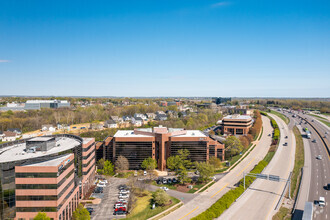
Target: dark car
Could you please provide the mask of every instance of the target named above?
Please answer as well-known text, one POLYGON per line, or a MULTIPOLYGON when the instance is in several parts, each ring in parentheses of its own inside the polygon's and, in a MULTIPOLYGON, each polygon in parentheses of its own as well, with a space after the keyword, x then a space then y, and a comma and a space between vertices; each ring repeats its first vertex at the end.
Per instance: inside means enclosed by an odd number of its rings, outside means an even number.
POLYGON ((330 183, 328 183, 326 187, 327 190, 330 190, 330 183))
POLYGON ((116 211, 115 210, 114 215, 125 215, 127 213, 124 211, 116 211))
POLYGON ((96 189, 95 187, 94 193, 103 193, 103 188, 101 187, 97 187, 96 189))
POLYGON ((92 207, 88 207, 86 208, 90 215, 92 215, 92 214, 94 210, 92 207))
POLYGON ((172 181, 173 183, 177 183, 177 182, 176 178, 173 178, 172 181))

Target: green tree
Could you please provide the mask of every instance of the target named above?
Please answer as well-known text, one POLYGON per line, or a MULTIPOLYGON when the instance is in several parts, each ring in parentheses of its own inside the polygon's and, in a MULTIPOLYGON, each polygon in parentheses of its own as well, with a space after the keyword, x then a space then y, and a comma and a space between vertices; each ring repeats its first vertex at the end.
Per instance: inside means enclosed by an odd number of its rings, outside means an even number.
POLYGON ((204 182, 208 180, 209 180, 210 177, 214 175, 214 166, 206 162, 195 162, 196 168, 199 173, 199 180, 200 182, 204 182))
POLYGON ((77 208, 73 213, 72 218, 74 220, 90 220, 90 215, 87 209, 81 204, 79 204, 77 208))
POLYGON ((98 169, 103 169, 104 167, 105 160, 103 158, 101 159, 97 162, 97 165, 98 169))
POLYGON ((233 156, 236 155, 242 151, 243 147, 243 146, 237 137, 233 136, 231 136, 227 138, 225 142, 225 147, 226 151, 229 156, 233 156))
POLYGON ((155 191, 152 196, 153 200, 157 205, 162 206, 166 205, 170 200, 170 196, 164 191, 160 189, 159 189, 155 191))
POLYGON ((191 178, 189 176, 188 178, 188 173, 186 169, 183 167, 177 172, 178 176, 178 180, 183 184, 191 182, 191 178))
POLYGON ((106 160, 104 163, 103 173, 106 175, 114 175, 114 165, 110 162, 112 161, 106 160))
POLYGON ((216 169, 220 169, 222 167, 222 163, 220 159, 216 157, 212 156, 214 157, 210 157, 208 163, 209 161, 210 166, 211 165, 216 169))
POLYGON ((167 168, 173 170, 177 170, 179 167, 180 161, 180 157, 177 155, 173 155, 175 156, 170 156, 167 160, 166 162, 167 168))
POLYGON ((32 219, 35 220, 50 220, 50 216, 49 218, 46 213, 42 212, 40 212, 32 219))
POLYGON ((179 166, 183 166, 185 168, 191 168, 192 164, 191 160, 189 158, 190 153, 189 150, 185 149, 181 149, 179 150, 178 151, 178 155, 180 159, 180 161, 179 159, 180 162, 179 166))
POLYGON ((144 160, 142 163, 141 167, 146 170, 150 171, 155 169, 157 168, 157 164, 156 160, 150 157, 149 157, 145 159, 144 160))

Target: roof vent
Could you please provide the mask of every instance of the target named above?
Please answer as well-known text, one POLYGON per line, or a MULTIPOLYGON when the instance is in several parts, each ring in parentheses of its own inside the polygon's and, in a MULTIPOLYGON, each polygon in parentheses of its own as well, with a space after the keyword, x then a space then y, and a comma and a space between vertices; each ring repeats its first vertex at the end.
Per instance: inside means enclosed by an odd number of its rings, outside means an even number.
POLYGON ((192 133, 193 137, 195 134, 196 133, 192 133))

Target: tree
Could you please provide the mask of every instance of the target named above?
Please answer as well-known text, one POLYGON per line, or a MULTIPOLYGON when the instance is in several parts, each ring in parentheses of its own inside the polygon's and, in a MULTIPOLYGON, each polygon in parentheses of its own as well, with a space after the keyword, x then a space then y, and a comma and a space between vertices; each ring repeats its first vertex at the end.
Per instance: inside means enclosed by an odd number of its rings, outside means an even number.
POLYGON ((105 160, 103 158, 101 159, 97 162, 97 165, 98 169, 103 169, 104 167, 105 160))
POLYGON ((150 171, 155 169, 157 168, 157 164, 156 160, 150 157, 149 157, 145 159, 144 160, 142 163, 141 167, 146 170, 150 171))
POLYGON ((228 151, 229 156, 233 156, 236 155, 242 151, 243 147, 241 143, 238 138, 234 136, 231 136, 227 138, 225 142, 225 148, 227 153, 228 151))
POLYGON ((103 173, 106 175, 114 175, 114 165, 110 162, 112 161, 106 160, 104 163, 103 173))
POLYGON ((196 168, 199 173, 199 178, 200 182, 204 182, 208 180, 209 180, 210 177, 214 175, 214 166, 206 162, 195 162, 196 168))
POLYGON ((209 135, 212 136, 216 135, 215 134, 215 133, 212 129, 210 132, 209 130, 209 135))
POLYGON ((188 178, 188 173, 186 169, 183 167, 177 172, 178 176, 178 180, 183 184, 191 182, 191 178, 189 176, 188 178))
POLYGON ((249 145, 249 141, 246 136, 240 136, 239 139, 244 148, 247 149, 249 145))
POLYGON ((220 159, 216 157, 212 156, 214 157, 210 157, 208 163, 209 161, 210 166, 211 165, 216 169, 218 169, 222 167, 222 163, 220 159))
POLYGON ((178 155, 173 155, 175 156, 170 156, 167 160, 166 162, 167 168, 173 170, 177 170, 179 166, 180 162, 180 159, 178 155))
POLYGON ((72 218, 74 220, 90 220, 90 215, 87 209, 81 204, 79 204, 77 208, 73 213, 72 218))
POLYGON ((178 155, 180 159, 180 165, 178 166, 183 166, 185 168, 190 168, 192 164, 191 160, 189 159, 188 158, 190 154, 189 150, 185 149, 182 149, 178 150, 178 155))
POLYGON ((166 205, 170 200, 170 196, 164 191, 160 189, 159 189, 155 191, 152 196, 153 200, 157 205, 162 206, 166 205))
POLYGON ((117 159, 115 163, 115 166, 117 171, 121 171, 128 170, 129 168, 129 162, 126 157, 125 157, 121 155, 117 158, 117 159))
POLYGON ((42 212, 40 212, 32 219, 35 220, 50 220, 50 217, 47 216, 46 213, 42 212))

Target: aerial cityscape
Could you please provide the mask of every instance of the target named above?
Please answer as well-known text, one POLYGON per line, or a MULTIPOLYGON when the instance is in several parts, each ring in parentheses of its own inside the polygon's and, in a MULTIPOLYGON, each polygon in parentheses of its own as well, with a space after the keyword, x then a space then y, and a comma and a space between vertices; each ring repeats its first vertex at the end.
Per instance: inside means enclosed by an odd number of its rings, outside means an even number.
POLYGON ((116 219, 139 220, 210 220, 214 219, 237 220, 330 220, 330 136, 330 1, 244 1, 180 0, 154 1, 150 0, 44 1, 39 0, 23 1, 0 1, 0 212, 0 220, 101 220, 116 219))

